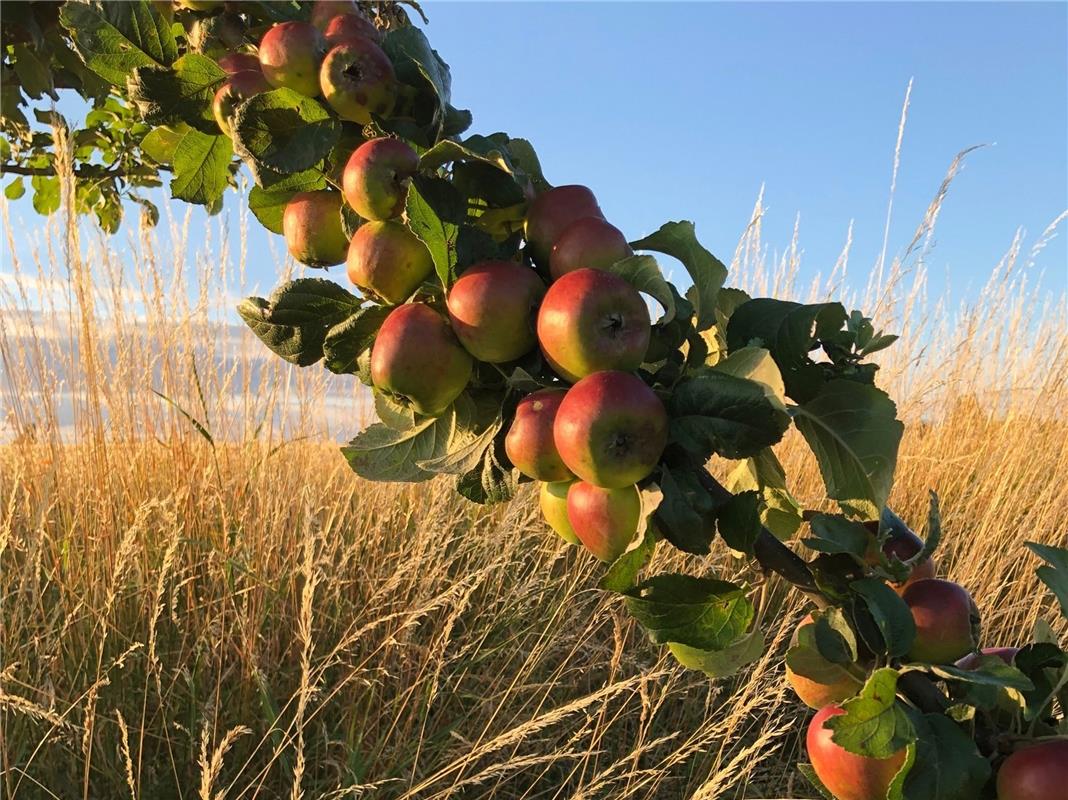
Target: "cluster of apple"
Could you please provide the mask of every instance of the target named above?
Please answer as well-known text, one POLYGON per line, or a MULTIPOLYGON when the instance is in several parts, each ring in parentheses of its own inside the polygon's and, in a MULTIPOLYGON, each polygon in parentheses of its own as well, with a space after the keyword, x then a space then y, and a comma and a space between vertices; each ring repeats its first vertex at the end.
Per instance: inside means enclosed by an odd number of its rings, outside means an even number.
MULTIPOLYGON (((820 683, 798 674, 787 665, 786 678, 800 700, 817 711, 807 728, 806 747, 813 769, 826 789, 838 800, 884 800, 907 755, 904 749, 883 760, 852 753, 832 740, 833 732, 824 725, 829 719, 845 713, 840 704, 855 696, 864 684, 864 676, 873 664, 863 662, 845 667, 833 664, 813 652, 808 658, 821 660, 820 669, 841 674, 833 683, 820 683)), ((906 660, 939 665, 951 665, 970 672, 981 667, 982 657, 996 657, 1010 666, 1020 649, 1015 647, 990 647, 979 650, 979 612, 969 592, 957 583, 937 578, 935 560, 929 557, 915 566, 904 582, 890 585, 900 594, 915 623, 916 635, 906 660)), ((1068 740, 1057 739, 1014 751, 1003 763, 997 775, 998 800, 1048 800, 1068 796, 1068 740)), ((917 555, 923 547, 922 540, 906 528, 893 528, 882 548, 884 556, 904 561, 917 555)), ((794 634, 792 645, 815 634, 815 621, 811 613, 803 619, 794 634)), ((868 556, 870 564, 880 560, 877 553, 868 556)))

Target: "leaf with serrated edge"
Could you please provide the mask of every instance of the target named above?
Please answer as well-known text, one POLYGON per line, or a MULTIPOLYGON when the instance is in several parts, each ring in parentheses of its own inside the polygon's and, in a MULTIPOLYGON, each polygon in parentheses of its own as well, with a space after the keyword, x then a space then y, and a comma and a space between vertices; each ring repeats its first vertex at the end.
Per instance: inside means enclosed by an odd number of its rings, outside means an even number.
POLYGON ((902 598, 884 582, 877 578, 864 578, 850 583, 850 588, 859 595, 867 607, 880 631, 890 657, 902 657, 909 651, 915 639, 916 627, 912 614, 902 598))
POLYGON ((1025 542, 1026 546, 1037 556, 1048 563, 1038 568, 1035 573, 1049 588, 1054 594, 1059 602, 1062 614, 1068 619, 1068 549, 1032 542, 1025 542))
POLYGON ((870 758, 889 758, 916 739, 916 732, 903 707, 896 701, 897 671, 890 668, 881 668, 872 673, 858 696, 843 702, 840 706, 846 713, 830 718, 824 725, 833 731, 832 740, 850 752, 870 758))
POLYGON ((652 577, 625 593, 629 611, 643 626, 654 643, 678 642, 703 650, 715 650, 729 646, 750 629, 754 616, 754 609, 743 588, 729 582, 680 574, 667 574, 652 577))
POLYGON ((698 670, 715 679, 720 679, 732 676, 744 667, 756 661, 763 655, 765 642, 763 633, 759 628, 755 629, 737 641, 720 650, 701 650, 684 644, 673 642, 668 643, 669 650, 679 663, 686 668, 698 670))
POLYGON ((674 320, 676 311, 674 296, 655 259, 648 255, 636 255, 621 260, 612 265, 608 271, 624 279, 640 292, 653 297, 664 309, 663 315, 657 320, 657 324, 665 324, 674 320))

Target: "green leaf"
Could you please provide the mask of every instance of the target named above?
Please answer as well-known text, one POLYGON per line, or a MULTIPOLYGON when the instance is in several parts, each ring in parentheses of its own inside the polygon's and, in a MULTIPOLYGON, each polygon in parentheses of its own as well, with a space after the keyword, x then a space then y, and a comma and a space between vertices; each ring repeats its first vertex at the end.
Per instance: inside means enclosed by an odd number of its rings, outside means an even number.
POLYGON ((836 800, 832 794, 825 787, 816 774, 811 764, 799 762, 797 765, 798 771, 806 778, 825 800, 836 800))
POLYGON ((864 526, 839 515, 817 514, 809 521, 814 536, 801 540, 805 545, 820 552, 829 553, 847 553, 858 558, 863 557, 870 543, 870 534, 864 526))
POLYGON ((25 193, 25 189, 22 176, 17 176, 5 188, 4 193, 6 198, 10 200, 16 200, 22 197, 25 193))
POLYGON ((615 263, 607 270, 621 277, 639 291, 652 297, 660 303, 664 310, 662 317, 656 321, 658 325, 669 324, 674 318, 676 312, 674 298, 671 288, 663 276, 654 257, 647 255, 635 255, 615 263))
POLYGON ((438 417, 422 419, 410 429, 401 431, 380 423, 373 424, 360 433, 341 450, 354 472, 361 477, 373 481, 396 482, 419 482, 433 477, 433 473, 420 468, 417 463, 446 455, 456 428, 456 412, 454 406, 438 417))
POLYGON ((881 633, 887 653, 890 657, 897 658, 904 656, 911 648, 916 635, 916 627, 911 611, 899 595, 884 582, 877 578, 864 578, 851 583, 850 588, 860 596, 866 605, 881 633))
POLYGON ((976 668, 967 670, 948 665, 928 664, 913 664, 902 667, 900 672, 919 671, 934 675, 945 680, 1003 688, 1011 688, 1026 692, 1035 688, 1030 678, 1020 670, 1004 662, 999 656, 986 655, 980 656, 976 668))
POLYGON ((324 339, 330 329, 356 313, 361 301, 334 282, 318 278, 302 278, 284 284, 274 291, 268 299, 253 297, 243 300, 237 307, 239 315, 268 348, 287 361, 301 367, 317 363, 323 356, 324 339))
POLYGON ((890 668, 881 668, 872 673, 858 696, 840 704, 845 713, 831 718, 824 725, 833 731, 832 740, 850 752, 870 758, 889 758, 912 742, 916 740, 916 732, 902 705, 896 702, 897 672, 890 668))
POLYGON ((502 428, 503 420, 499 414, 486 428, 476 435, 472 432, 473 438, 454 436, 454 440, 445 454, 428 459, 419 460, 416 465, 425 471, 441 474, 463 475, 483 464, 485 454, 488 448, 492 447, 495 438, 502 428))
POLYGON ((75 48, 87 66, 103 79, 117 86, 125 86, 127 79, 138 66, 168 66, 177 58, 178 49, 170 24, 147 2, 98 2, 65 2, 60 11, 60 21, 72 38, 75 48))
POLYGON ((760 494, 755 491, 746 491, 735 495, 717 510, 717 527, 721 536, 731 549, 752 556, 753 546, 761 531, 760 504, 760 494))
POLYGON ((173 164, 176 150, 183 137, 188 131, 188 126, 181 124, 175 127, 160 126, 153 129, 142 139, 140 144, 142 152, 154 161, 160 164, 173 164))
POLYGON ((663 465, 660 470, 659 483, 663 495, 655 514, 658 527, 668 541, 684 552, 702 555, 710 553, 710 544, 715 532, 715 517, 716 507, 708 493, 701 485, 694 470, 688 469, 671 469, 663 465))
POLYGON ((212 110, 214 95, 227 76, 212 58, 196 53, 189 53, 176 60, 172 68, 140 67, 133 71, 128 86, 130 98, 137 106, 144 120, 153 125, 165 125, 183 122, 205 133, 216 134, 220 132, 212 110))
POLYGON ((323 342, 324 366, 329 370, 337 374, 355 374, 358 370, 358 360, 363 353, 370 348, 379 328, 392 309, 379 306, 366 306, 358 310, 351 316, 329 329, 323 342))
POLYGON ((425 90, 422 94, 429 99, 429 108, 422 108, 427 103, 417 103, 417 124, 421 128, 427 147, 437 141, 446 123, 446 111, 451 99, 451 76, 448 66, 431 46, 424 33, 416 26, 404 26, 393 30, 385 35, 382 46, 392 63, 399 80, 406 85, 425 90))
POLYGON ((839 611, 838 628, 833 620, 816 618, 813 623, 798 628, 795 642, 786 654, 786 663, 791 671, 808 679, 826 685, 833 685, 849 680, 854 681, 858 691, 863 683, 848 667, 856 659, 856 640, 839 611))
POLYGON ((782 541, 794 535, 802 523, 801 506, 786 487, 785 473, 772 448, 766 448, 754 456, 744 461, 728 475, 724 485, 733 493, 751 490, 756 490, 762 493, 764 504, 761 510, 761 520, 763 525, 782 541))
POLYGON ((31 185, 34 190, 32 203, 35 211, 42 215, 50 215, 59 209, 61 201, 60 185, 59 178, 52 176, 38 176, 31 177, 31 185))
POLYGON ((1032 542, 1025 542, 1026 546, 1037 556, 1049 564, 1039 567, 1036 571, 1037 576, 1046 584, 1056 597, 1060 605, 1062 615, 1068 618, 1068 549, 1032 542))
POLYGON ((43 61, 30 45, 22 44, 15 44, 12 49, 14 58, 13 67, 18 77, 23 91, 32 98, 39 99, 47 93, 55 99, 59 99, 54 91, 52 73, 47 58, 43 61))
POLYGON ((725 358, 718 361, 711 369, 754 381, 763 385, 769 398, 781 409, 786 410, 784 383, 780 372, 769 351, 758 347, 744 347, 733 352, 725 358))
POLYGON ((418 177, 409 188, 406 206, 406 213, 409 227, 423 242, 431 254, 437 275, 446 289, 455 281, 456 243, 459 230, 457 211, 463 208, 463 200, 444 179, 418 177))
POLYGON ((840 329, 846 320, 846 312, 840 303, 802 304, 770 298, 757 298, 744 303, 736 308, 730 316, 726 334, 727 345, 730 352, 748 346, 756 345, 769 351, 779 368, 785 385, 786 394, 797 402, 805 402, 817 394, 824 380, 823 368, 808 357, 816 339, 840 329))
POLYGON ((470 471, 458 477, 456 486, 458 493, 473 502, 484 505, 490 505, 508 501, 514 497, 518 485, 514 471, 505 467, 498 450, 498 443, 487 449, 483 456, 482 463, 470 471))
POLYGON ((696 237, 694 224, 690 221, 666 222, 658 231, 647 237, 631 243, 635 250, 651 250, 664 253, 677 259, 683 264, 693 281, 693 285, 687 295, 697 314, 696 327, 699 332, 710 327, 716 322, 715 314, 717 295, 727 276, 727 269, 720 261, 699 243, 696 237))
POLYGON ((209 135, 191 128, 182 138, 175 149, 173 166, 174 173, 171 185, 172 197, 192 203, 211 206, 220 200, 229 185, 229 168, 233 152, 230 138, 220 135, 209 135))
POLYGON ((654 525, 649 525, 643 535, 641 543, 636 547, 626 551, 610 565, 598 584, 600 590, 624 593, 633 587, 639 573, 651 557, 658 539, 657 531, 654 525))
POLYGON ((975 741, 952 720, 941 714, 921 714, 914 711, 911 716, 916 738, 916 758, 904 781, 904 797, 917 800, 936 798, 940 800, 974 800, 982 795, 983 788, 991 775, 990 763, 978 752, 975 741))
POLYGON ((713 453, 732 459, 749 457, 780 441, 789 424, 789 417, 769 399, 762 384, 709 369, 705 369, 678 383, 669 402, 670 440, 696 456, 702 463, 713 453))
POLYGON ((683 574, 666 574, 653 577, 625 592, 628 610, 646 629, 652 641, 659 644, 678 643, 702 650, 721 650, 733 644, 749 631, 754 619, 754 609, 743 588, 732 583, 710 578, 701 578, 683 574))
POLYGON ((887 500, 892 483, 903 426, 896 418, 896 406, 884 392, 874 387, 846 380, 834 380, 825 385, 816 397, 794 410, 794 421, 815 455, 828 493, 847 513, 865 520, 878 519, 887 500))
POLYGON ((280 88, 251 97, 237 107, 233 124, 235 149, 239 155, 249 161, 258 183, 265 185, 261 173, 265 170, 286 175, 312 169, 328 156, 339 139, 341 128, 339 121, 321 104, 288 88, 280 88))
POLYGON ((724 648, 716 650, 703 650, 675 642, 668 642, 669 650, 679 663, 686 668, 698 670, 715 679, 722 679, 733 675, 746 666, 757 661, 763 655, 765 642, 763 633, 758 627, 750 633, 724 648))
POLYGON ((322 172, 316 169, 312 169, 293 174, 265 189, 258 185, 252 187, 248 197, 249 208, 258 221, 271 232, 281 235, 283 231, 283 219, 285 208, 294 195, 301 192, 325 189, 328 184, 322 172))

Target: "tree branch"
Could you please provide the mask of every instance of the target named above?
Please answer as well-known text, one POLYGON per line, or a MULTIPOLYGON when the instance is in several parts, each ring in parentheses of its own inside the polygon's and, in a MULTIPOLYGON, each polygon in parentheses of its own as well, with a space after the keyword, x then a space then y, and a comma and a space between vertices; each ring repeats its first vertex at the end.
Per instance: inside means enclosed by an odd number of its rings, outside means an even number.
MULTIPOLYGON (((164 166, 129 169, 112 169, 97 165, 86 164, 75 168, 73 172, 75 178, 84 179, 143 177, 153 177, 159 172, 170 172, 169 168, 164 166)), ((57 176, 54 167, 32 167, 15 164, 5 163, 0 165, 0 174, 7 174, 27 176, 57 176)))

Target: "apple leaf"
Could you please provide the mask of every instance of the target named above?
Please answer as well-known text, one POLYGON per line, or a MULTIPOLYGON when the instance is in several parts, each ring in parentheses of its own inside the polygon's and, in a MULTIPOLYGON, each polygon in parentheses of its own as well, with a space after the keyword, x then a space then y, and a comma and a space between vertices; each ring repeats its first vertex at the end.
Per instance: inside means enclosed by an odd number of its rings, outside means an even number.
POLYGON ((188 126, 183 123, 173 126, 161 126, 153 129, 140 141, 141 152, 160 164, 169 164, 173 163, 175 152, 179 143, 188 130, 188 126))
POLYGON ((197 53, 188 53, 174 62, 173 67, 165 69, 153 66, 139 67, 133 71, 129 83, 130 98, 137 106, 144 120, 152 125, 167 125, 183 122, 205 133, 218 134, 219 129, 212 110, 212 102, 217 89, 226 78, 226 74, 211 58, 197 53))
POLYGON ((768 396, 781 409, 786 410, 784 383, 779 369, 768 350, 757 347, 744 347, 732 352, 728 356, 716 362, 712 369, 721 372, 754 381, 764 386, 768 396))
POLYGON ((816 774, 812 765, 808 763, 798 762, 797 765, 798 770, 820 794, 826 800, 836 800, 829 790, 825 787, 816 774))
POLYGON ((762 524, 780 540, 788 539, 794 535, 802 523, 801 506, 786 487, 785 473, 772 448, 765 448, 755 455, 741 462, 728 476, 724 484, 727 489, 736 494, 743 491, 756 490, 762 492, 763 504, 760 514, 762 524))
POLYGON ((276 289, 268 299, 257 297, 246 298, 237 307, 239 315, 268 348, 287 361, 300 366, 307 366, 315 363, 323 357, 323 344, 328 331, 352 315, 359 309, 360 300, 334 282, 318 278, 302 278, 284 284, 276 289))
POLYGON ((815 514, 809 522, 814 536, 802 540, 803 544, 816 551, 827 553, 846 553, 859 558, 863 557, 871 539, 870 534, 864 526, 841 515, 815 514))
POLYGON ((261 174, 264 170, 285 175, 313 168, 329 155, 340 136, 341 124, 321 104, 288 88, 280 88, 251 97, 237 107, 233 121, 234 147, 238 154, 248 161, 258 184, 266 186, 261 174))
POLYGON ((723 539, 730 548, 751 557, 753 553, 753 547, 761 531, 760 505, 761 499, 758 491, 745 491, 735 495, 717 510, 717 529, 723 539))
MULTIPOLYGON (((464 436, 455 436, 447 452, 443 455, 419 461, 416 465, 421 469, 438 474, 462 475, 482 465, 487 450, 492 447, 495 438, 502 428, 503 418, 499 415, 480 432, 470 431, 464 436)), ((463 429, 458 425, 458 433, 463 429)))
POLYGON ((635 255, 617 262, 609 268, 609 271, 624 279, 639 291, 652 297, 661 305, 665 311, 656 324, 661 325, 669 323, 674 319, 676 311, 673 292, 663 276, 654 257, 647 255, 635 255))
POLYGON ((433 473, 419 468, 418 463, 446 455, 456 427, 456 411, 454 405, 437 418, 420 418, 411 429, 399 430, 381 423, 374 423, 360 433, 341 449, 351 468, 359 476, 372 481, 395 482, 421 482, 433 477, 433 473))
POLYGON ((756 613, 743 588, 730 582, 681 574, 665 574, 650 578, 625 592, 627 609, 644 627, 653 642, 658 644, 677 643, 702 650, 721 650, 732 645, 750 630, 756 613))
POLYGON ((1048 563, 1036 569, 1036 575, 1046 584, 1056 597, 1060 605, 1062 615, 1068 618, 1068 549, 1032 542, 1025 542, 1026 546, 1036 555, 1048 563))
POLYGON ((794 421, 815 455, 829 496, 837 501, 846 513, 867 520, 878 519, 891 489, 903 425, 896 417, 896 406, 884 392, 872 386, 846 380, 835 380, 826 384, 818 395, 805 404, 793 409, 794 421))
POLYGON ((431 254, 436 273, 447 290, 456 279, 457 238, 465 210, 464 200, 445 179, 418 176, 409 188, 406 204, 406 213, 408 224, 413 233, 421 239, 431 254))
POLYGON ((908 799, 935 798, 942 800, 974 800, 980 796, 991 772, 990 764, 978 751, 974 739, 951 719, 942 714, 922 714, 913 710, 909 715, 916 738, 915 761, 905 777, 903 788, 903 796, 908 799))
POLYGON ((392 309, 380 306, 364 306, 346 319, 330 328, 326 334, 323 345, 324 365, 328 370, 337 374, 355 374, 358 369, 358 360, 363 353, 370 348, 379 328, 392 309))
POLYGON ((233 152, 230 138, 220 135, 208 135, 190 127, 178 143, 174 153, 171 187, 172 197, 210 207, 219 203, 229 184, 230 173, 229 169, 233 152))
POLYGON ((875 622, 882 637, 886 653, 892 657, 903 657, 911 647, 916 635, 916 627, 911 611, 900 596, 883 581, 877 578, 864 578, 851 582, 850 587, 863 601, 875 622))
POLYGON ((669 542, 682 551, 699 555, 708 554, 715 530, 715 517, 716 507, 708 493, 701 485, 693 469, 670 469, 666 466, 661 466, 659 476, 659 483, 663 496, 655 514, 657 526, 669 542))
POLYGON ((98 0, 94 2, 65 2, 60 10, 60 22, 70 35, 76 51, 89 69, 113 85, 124 86, 129 76, 136 68, 146 66, 167 66, 174 62, 178 53, 177 44, 169 22, 146 0, 134 2, 105 2, 98 0))
POLYGON ((1016 689, 1022 691, 1030 691, 1035 688, 1033 682, 1020 670, 1006 663, 1000 657, 992 655, 980 656, 976 669, 962 669, 954 666, 934 664, 910 664, 902 667, 900 672, 919 671, 934 675, 945 680, 987 686, 1016 689))
POLYGON ((668 642, 669 650, 679 663, 686 668, 698 670, 715 679, 722 679, 733 675, 746 666, 756 661, 763 655, 765 642, 763 632, 757 626, 752 631, 731 644, 721 649, 709 650, 698 649, 678 642, 668 642))
POLYGON ((690 453, 703 463, 713 453, 732 459, 744 458, 755 455, 765 448, 780 441, 789 425, 789 416, 769 399, 762 384, 710 369, 703 369, 678 383, 668 404, 670 420, 670 440, 690 453))
POLYGON ((870 758, 889 758, 912 742, 916 740, 916 732, 902 705, 896 702, 896 690, 898 674, 893 668, 882 668, 873 672, 864 685, 858 696, 843 702, 841 706, 846 713, 832 717, 825 722, 825 726, 833 731, 832 740, 850 752, 870 758))
POLYGON ((456 487, 458 492, 467 499, 478 504, 489 505, 508 501, 513 497, 517 489, 518 484, 513 470, 505 466, 506 460, 498 453, 499 440, 485 450, 481 462, 468 472, 458 477, 456 487))
POLYGON ((1050 705, 1055 695, 1059 693, 1062 706, 1068 701, 1068 693, 1064 693, 1064 682, 1068 676, 1068 655, 1056 643, 1033 643, 1022 648, 1014 658, 1014 666, 1026 675, 1034 686, 1034 690, 1022 690, 1025 707, 1025 719, 1029 721, 1049 714, 1050 705))
POLYGON ((826 685, 835 684, 850 679, 855 680, 858 691, 862 683, 847 667, 855 658, 855 639, 846 640, 839 630, 826 620, 821 627, 817 620, 798 629, 795 642, 786 654, 786 663, 791 671, 808 679, 826 685), (824 637, 820 636, 822 626, 824 637))
POLYGON ((666 222, 660 229, 649 236, 630 244, 637 250, 650 250, 666 254, 679 260, 690 275, 693 285, 687 295, 697 314, 696 327, 699 332, 716 324, 715 316, 717 296, 727 276, 727 269, 722 262, 700 244, 696 237, 694 224, 690 221, 666 222))
POLYGON ((449 114, 451 95, 451 78, 449 67, 431 46, 425 35, 419 28, 409 25, 392 30, 385 35, 382 46, 391 61, 400 82, 419 90, 413 111, 416 120, 394 119, 376 121, 393 131, 405 134, 404 138, 413 139, 428 147, 436 143, 448 122, 457 122, 455 113, 449 114))
POLYGON ((602 590, 623 593, 632 588, 640 571, 645 565, 653 553, 658 537, 655 525, 651 524, 646 528, 638 545, 629 549, 613 562, 609 566, 597 586, 602 590))

